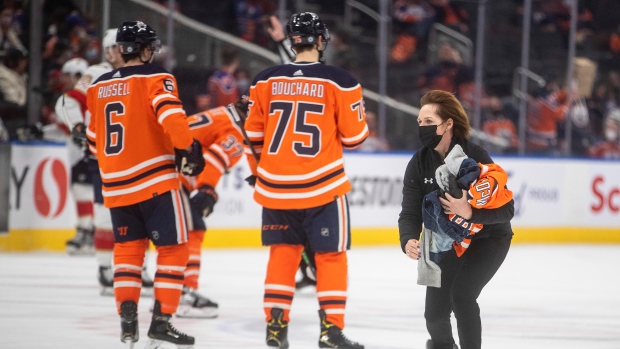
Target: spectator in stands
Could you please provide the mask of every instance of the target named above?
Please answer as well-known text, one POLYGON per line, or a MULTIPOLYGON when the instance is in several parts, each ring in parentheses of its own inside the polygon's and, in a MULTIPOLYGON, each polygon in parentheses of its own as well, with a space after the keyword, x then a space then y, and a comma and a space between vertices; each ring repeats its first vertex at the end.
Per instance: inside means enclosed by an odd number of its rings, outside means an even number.
POLYGON ((377 117, 375 113, 371 111, 366 111, 366 120, 369 131, 369 135, 359 148, 356 149, 363 152, 370 151, 386 151, 390 149, 389 143, 384 139, 379 137, 378 132, 378 128, 377 117))
POLYGON ((21 107, 25 107, 27 94, 26 79, 27 58, 23 52, 16 48, 9 48, 0 67, 0 100, 6 103, 11 103, 21 107))
POLYGON ((452 29, 462 33, 466 33, 470 30, 468 24, 469 16, 464 7, 453 1, 449 0, 431 0, 430 3, 436 14, 436 22, 444 25, 452 29))
POLYGON ((330 33, 331 35, 330 43, 328 51, 332 52, 326 59, 328 64, 342 68, 356 76, 358 63, 358 56, 351 44, 351 38, 349 33, 343 29, 337 29, 330 33))
POLYGON ((450 43, 446 41, 441 44, 438 51, 438 63, 427 68, 423 75, 419 78, 418 85, 422 93, 425 93, 432 90, 439 90, 454 93, 459 97, 461 90, 465 84, 473 82, 472 72, 470 68, 464 65, 459 51, 450 43))
POLYGON ((508 147, 502 152, 507 153, 514 153, 518 150, 520 143, 516 126, 513 121, 508 118, 504 115, 503 108, 500 100, 496 96, 488 97, 488 104, 486 109, 484 112, 486 119, 482 125, 482 129, 486 134, 504 139, 508 142, 508 147))
POLYGON ((560 89, 557 76, 551 73, 546 80, 546 86, 539 91, 538 95, 534 97, 530 97, 528 102, 526 146, 528 153, 537 154, 555 154, 559 151, 558 144, 558 122, 564 121, 568 108, 569 97, 566 89, 560 89))
POLYGON ((26 49, 19 38, 13 27, 13 11, 10 7, 5 7, 0 13, 0 56, 4 56, 9 48, 15 48, 21 50, 22 52, 26 52, 26 49))
POLYGON ((433 9, 426 0, 396 0, 393 6, 393 23, 396 36, 396 39, 390 53, 390 59, 395 62, 403 62, 411 58, 421 41, 425 41, 429 31, 435 19, 435 13, 433 9))
POLYGON ((14 48, 9 48, 0 66, 0 115, 10 131, 14 130, 21 126, 25 125, 26 121, 27 83, 26 78, 27 58, 21 50, 14 48))
POLYGON ((593 158, 614 159, 620 159, 620 110, 616 109, 611 112, 605 121, 604 128, 604 138, 596 143, 588 149, 588 155, 593 158))
POLYGON ((265 0, 235 0, 235 9, 239 35, 244 40, 265 46, 269 43, 270 39, 264 27, 269 23, 269 15, 275 11, 275 4, 273 1, 265 0))
POLYGON ((252 77, 250 75, 249 71, 243 68, 238 68, 234 73, 234 75, 237 86, 238 91, 240 96, 245 95, 249 95, 249 89, 252 81, 252 77))
POLYGON ((226 106, 231 103, 235 104, 239 98, 239 92, 234 74, 239 66, 239 54, 237 48, 228 46, 222 49, 220 56, 221 62, 220 68, 212 74, 207 83, 207 95, 196 95, 196 102, 198 110, 204 110, 222 106, 226 106))

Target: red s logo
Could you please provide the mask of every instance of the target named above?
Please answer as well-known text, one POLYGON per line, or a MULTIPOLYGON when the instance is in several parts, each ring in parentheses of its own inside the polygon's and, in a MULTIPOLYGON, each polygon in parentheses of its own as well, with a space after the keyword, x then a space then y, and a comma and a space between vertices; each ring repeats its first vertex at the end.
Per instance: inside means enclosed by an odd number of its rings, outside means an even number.
POLYGON ((46 158, 37 166, 34 181, 34 201, 37 212, 42 216, 48 218, 55 218, 61 214, 66 204, 68 188, 68 176, 66 168, 62 161, 57 158, 46 158))

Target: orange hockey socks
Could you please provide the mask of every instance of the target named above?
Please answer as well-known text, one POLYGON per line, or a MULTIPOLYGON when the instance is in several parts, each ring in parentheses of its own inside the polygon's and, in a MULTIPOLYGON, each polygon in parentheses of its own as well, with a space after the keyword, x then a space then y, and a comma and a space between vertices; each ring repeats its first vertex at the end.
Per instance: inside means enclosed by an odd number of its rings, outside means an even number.
POLYGON ((114 293, 118 312, 120 313, 120 304, 126 301, 133 301, 138 303, 142 284, 141 275, 145 252, 148 247, 148 239, 141 239, 132 241, 116 243, 114 246, 114 293))
POLYGON ((185 271, 184 275, 185 277, 184 286, 194 289, 198 289, 198 284, 200 271, 201 261, 201 248, 204 237, 205 231, 190 231, 188 235, 189 235, 188 245, 189 249, 189 257, 185 271))
POLYGON ((168 246, 156 246, 158 254, 157 261, 157 269, 155 274, 154 287, 154 292, 155 300, 159 301, 161 305, 161 311, 165 314, 173 314, 176 312, 180 299, 183 287, 185 270, 189 256, 189 252, 188 243, 168 246))
POLYGON ((346 252, 316 252, 315 256, 317 275, 317 296, 320 308, 325 311, 327 321, 342 329, 344 328, 344 316, 347 297, 347 257, 346 252))
POLYGON ((264 309, 266 316, 266 321, 270 320, 272 308, 278 308, 283 309, 284 314, 283 321, 290 321, 289 316, 295 290, 295 277, 301 258, 301 254, 304 248, 303 245, 297 245, 277 244, 270 246, 270 254, 265 282, 264 305, 264 309))

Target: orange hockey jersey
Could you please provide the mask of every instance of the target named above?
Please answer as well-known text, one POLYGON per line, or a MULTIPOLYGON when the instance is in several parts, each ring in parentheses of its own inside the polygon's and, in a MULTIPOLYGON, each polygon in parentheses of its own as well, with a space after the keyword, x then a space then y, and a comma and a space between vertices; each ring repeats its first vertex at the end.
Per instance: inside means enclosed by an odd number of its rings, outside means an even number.
MULTIPOLYGON (((478 163, 480 170, 479 179, 471 184, 468 193, 468 201, 472 207, 490 209, 501 207, 513 199, 513 192, 507 188, 508 175, 503 168, 496 164, 484 164, 478 163)), ((484 225, 477 223, 471 223, 464 220, 458 216, 450 213, 449 220, 464 227, 470 231, 470 235, 464 239, 459 243, 455 242, 453 243, 457 256, 461 257, 471 243, 472 236, 481 230, 484 225)))
POLYGON ((239 127, 234 121, 226 107, 219 107, 202 112, 191 116, 187 119, 193 138, 199 141, 202 146, 202 150, 205 161, 205 167, 202 173, 196 177, 181 176, 181 181, 184 187, 189 191, 199 188, 204 185, 208 185, 215 188, 223 174, 233 167, 241 158, 244 153, 243 142, 243 136, 239 127))
POLYGON ((175 78, 162 68, 148 64, 144 65, 124 67, 104 74, 87 89, 87 106, 92 115, 87 132, 89 148, 98 159, 103 185, 103 193, 105 207, 125 206, 141 202, 171 190, 179 190, 179 182, 175 164, 174 148, 184 149, 190 146, 193 140, 186 120, 186 116, 178 96, 175 78))
POLYGON ((274 209, 302 209, 323 205, 348 192, 352 188, 344 170, 343 148, 356 148, 365 140, 369 133, 366 121, 361 87, 351 74, 342 69, 317 63, 293 63, 268 68, 256 76, 250 89, 250 107, 245 126, 248 136, 260 159, 258 166, 252 155, 247 155, 253 175, 257 175, 254 198, 262 206, 274 209))

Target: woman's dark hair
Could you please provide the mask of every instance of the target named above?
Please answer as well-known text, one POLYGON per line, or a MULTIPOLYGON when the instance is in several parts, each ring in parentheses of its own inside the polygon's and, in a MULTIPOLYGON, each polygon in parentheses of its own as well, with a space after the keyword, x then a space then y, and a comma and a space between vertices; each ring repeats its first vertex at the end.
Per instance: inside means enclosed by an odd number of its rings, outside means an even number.
POLYGON ((421 106, 432 104, 436 106, 436 112, 444 122, 449 119, 452 119, 454 123, 453 128, 453 136, 458 139, 468 139, 471 128, 468 117, 463 107, 456 97, 451 93, 439 90, 431 90, 421 97, 421 106))

